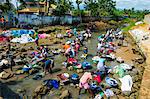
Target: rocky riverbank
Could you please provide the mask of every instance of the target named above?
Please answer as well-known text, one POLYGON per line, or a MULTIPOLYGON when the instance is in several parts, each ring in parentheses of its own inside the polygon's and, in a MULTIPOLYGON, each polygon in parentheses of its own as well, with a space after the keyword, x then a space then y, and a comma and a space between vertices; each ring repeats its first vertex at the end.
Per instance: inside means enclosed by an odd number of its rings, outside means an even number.
POLYGON ((140 91, 139 99, 149 99, 150 97, 149 98, 150 94, 150 85, 149 87, 150 83, 150 75, 149 77, 150 69, 150 45, 149 47, 150 43, 149 44, 150 40, 150 36, 149 31, 150 33, 149 26, 150 25, 145 24, 141 24, 143 25, 140 25, 133 27, 131 31, 129 31, 129 33, 135 41, 142 53, 145 55, 146 59, 146 63, 144 67, 145 69, 142 79, 142 81, 140 91))
MULTIPOLYGON (((44 77, 40 80, 36 81, 31 79, 34 75, 34 71, 30 71, 31 75, 23 74, 17 75, 16 72, 19 68, 23 66, 26 62, 27 61, 31 60, 31 56, 28 54, 37 49, 33 43, 28 43, 30 44, 23 44, 25 45, 19 44, 12 44, 12 52, 15 56, 18 62, 17 66, 13 67, 13 71, 14 75, 11 77, 8 76, 8 79, 0 79, 2 82, 7 84, 12 90, 17 92, 20 96, 26 97, 28 96, 37 98, 38 97, 50 97, 53 99, 58 99, 65 96, 66 94, 67 98, 70 94, 73 99, 79 98, 78 97, 78 87, 67 85, 69 86, 63 86, 59 87, 59 90, 51 89, 51 90, 42 84, 43 80, 51 78, 56 79, 57 79, 57 75, 61 73, 67 72, 71 74, 77 71, 70 71, 66 69, 62 68, 61 62, 65 61, 65 57, 61 54, 57 56, 58 55, 55 56, 56 66, 54 69, 54 73, 51 75, 49 74, 44 77), (63 93, 63 94, 60 93, 64 92, 63 93)), ((139 94, 139 90, 141 85, 141 81, 144 70, 144 68, 145 64, 144 59, 137 48, 135 44, 131 43, 133 42, 131 38, 127 37, 126 36, 124 44, 120 46, 118 46, 118 40, 114 42, 117 47, 117 49, 114 54, 118 57, 121 57, 124 61, 124 62, 129 64, 133 67, 132 68, 131 70, 124 72, 132 77, 133 82, 132 91, 130 92, 123 93, 120 88, 121 84, 121 83, 118 78, 119 78, 118 75, 114 74, 115 73, 110 73, 109 76, 112 77, 118 81, 118 88, 110 88, 114 93, 115 94, 114 99, 128 98, 133 99, 138 98, 139 94)), ((66 41, 66 39, 62 39, 56 38, 56 33, 52 33, 50 34, 50 38, 42 39, 40 40, 40 44, 42 44, 47 45, 50 50, 54 50, 56 48, 60 49, 62 44, 66 41)), ((94 33, 92 37, 92 38, 85 42, 85 43, 89 49, 89 53, 92 57, 96 55, 97 37, 102 33, 94 33)), ((4 51, 7 50, 7 46, 1 46, 1 55, 5 55, 4 51)), ((89 94, 83 94, 80 99, 87 99, 89 98, 89 94)), ((116 62, 117 61, 113 62, 107 61, 108 66, 119 64, 116 62)), ((87 61, 91 61, 91 57, 87 59, 87 61)), ((6 69, 7 72, 10 72, 10 69, 6 69)), ((79 73, 80 77, 84 73, 79 73)), ((93 63, 93 68, 95 69, 94 65, 93 63)), ((105 90, 108 87, 104 87, 105 90)), ((81 52, 78 54, 81 55, 81 52)), ((79 58, 79 60, 83 60, 81 59, 79 58)), ((103 83, 105 84, 104 80, 103 83)), ((65 27, 63 30, 64 31, 65 27)))

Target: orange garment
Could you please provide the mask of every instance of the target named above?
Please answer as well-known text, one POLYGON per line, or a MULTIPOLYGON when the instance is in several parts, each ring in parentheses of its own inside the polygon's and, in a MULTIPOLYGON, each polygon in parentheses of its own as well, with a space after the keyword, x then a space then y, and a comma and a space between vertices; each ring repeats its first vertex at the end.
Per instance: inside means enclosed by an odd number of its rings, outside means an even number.
POLYGON ((3 24, 4 22, 4 18, 2 16, 1 21, 3 24))
POLYGON ((70 45, 65 44, 63 47, 66 51, 69 47, 70 49, 70 45))

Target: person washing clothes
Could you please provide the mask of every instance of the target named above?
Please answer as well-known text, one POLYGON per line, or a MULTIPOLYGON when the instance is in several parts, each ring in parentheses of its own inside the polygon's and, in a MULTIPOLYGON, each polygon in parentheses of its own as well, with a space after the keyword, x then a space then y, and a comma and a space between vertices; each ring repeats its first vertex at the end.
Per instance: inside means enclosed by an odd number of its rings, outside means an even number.
POLYGON ((82 34, 78 36, 79 41, 81 46, 84 46, 83 42, 84 40, 83 34, 82 34))
POLYGON ((52 69, 54 66, 54 60, 50 59, 49 59, 45 61, 44 64, 43 69, 46 75, 47 71, 48 72, 51 74, 52 74, 52 69))
POLYGON ((88 48, 86 46, 83 51, 84 55, 83 53, 81 57, 86 59, 88 55, 88 48))
POLYGON ((91 72, 85 72, 81 78, 80 77, 79 89, 80 87, 79 92, 79 96, 80 94, 80 93, 83 88, 87 91, 93 96, 93 94, 91 90, 90 89, 89 80, 92 80, 92 76, 91 72))
POLYGON ((97 55, 99 53, 103 45, 101 41, 100 41, 97 46, 97 55))
POLYGON ((77 31, 77 29, 75 27, 73 30, 74 37, 75 35, 77 37, 78 36, 77 31))
POLYGON ((72 36, 71 31, 71 29, 67 29, 66 32, 67 36, 70 38, 72 36))
POLYGON ((97 66, 97 70, 101 72, 105 72, 104 73, 106 72, 105 67, 105 59, 101 58, 100 58, 98 63, 97 66))

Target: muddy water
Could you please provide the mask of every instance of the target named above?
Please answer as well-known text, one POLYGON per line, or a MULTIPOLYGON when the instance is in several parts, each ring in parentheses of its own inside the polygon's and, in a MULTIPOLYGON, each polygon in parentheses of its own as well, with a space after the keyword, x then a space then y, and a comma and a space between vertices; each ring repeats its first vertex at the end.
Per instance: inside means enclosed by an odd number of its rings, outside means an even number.
MULTIPOLYGON (((62 55, 58 55, 54 57, 55 61, 55 65, 54 72, 52 75, 49 74, 45 76, 42 80, 34 80, 31 78, 35 75, 31 75, 29 76, 24 78, 25 75, 20 76, 20 75, 18 76, 19 80, 12 84, 8 84, 9 88, 10 88, 15 92, 17 92, 18 89, 22 89, 25 90, 25 95, 30 96, 32 96, 32 94, 36 87, 40 85, 41 84, 43 80, 48 79, 56 78, 56 75, 63 72, 68 72, 70 74, 75 73, 75 71, 69 71, 63 68, 62 63, 63 62, 66 60, 64 56, 62 55)), ((91 62, 92 65, 92 61, 91 58, 96 55, 97 42, 97 38, 100 33, 93 33, 92 38, 88 40, 86 41, 88 42, 84 42, 85 46, 87 46, 89 51, 89 56, 87 60, 85 61, 91 62)), ((65 87, 61 89, 63 90, 64 89, 68 89, 72 94, 72 98, 75 99, 78 97, 78 89, 70 86, 65 86, 65 87)), ((52 90, 51 94, 46 95, 51 97, 51 99, 58 99, 58 95, 56 95, 62 92, 59 90, 52 90)), ((84 48, 81 48, 81 51, 80 51, 78 56, 79 62, 83 62, 84 60, 80 58, 81 54, 83 53, 82 50, 84 48)), ((88 99, 88 95, 87 94, 83 94, 81 99, 88 99)), ((109 66, 115 65, 118 63, 112 62, 107 64, 111 65, 109 66)), ((61 45, 54 45, 56 46, 51 46, 50 48, 58 47, 61 45)), ((96 70, 96 66, 93 65, 93 69, 91 70, 96 70)), ((82 75, 81 73, 80 75, 82 75)))

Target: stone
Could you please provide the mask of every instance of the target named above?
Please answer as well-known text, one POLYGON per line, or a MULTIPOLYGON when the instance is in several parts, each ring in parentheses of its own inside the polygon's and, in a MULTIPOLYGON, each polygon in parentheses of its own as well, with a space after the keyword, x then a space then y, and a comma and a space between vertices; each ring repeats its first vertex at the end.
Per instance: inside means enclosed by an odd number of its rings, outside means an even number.
POLYGON ((139 77, 140 76, 136 75, 132 77, 132 79, 134 83, 139 81, 139 77))
POLYGON ((68 97, 69 97, 70 93, 69 94, 69 90, 65 90, 65 92, 64 90, 60 96, 60 99, 64 99, 68 97))
POLYGON ((68 70, 72 71, 73 69, 73 67, 71 66, 67 68, 69 69, 68 70))
POLYGON ((115 88, 111 88, 112 91, 117 95, 119 95, 121 92, 121 90, 115 88))
POLYGON ((139 87, 137 86, 138 85, 134 83, 133 86, 134 89, 139 89, 139 87))
POLYGON ((0 96, 0 99, 4 99, 4 98, 0 96))
POLYGON ((41 85, 37 87, 34 91, 36 93, 41 93, 44 88, 45 87, 41 85))
POLYGON ((48 91, 48 89, 45 85, 43 88, 43 90, 40 90, 43 92, 39 93, 45 95, 48 91))
POLYGON ((135 96, 134 92, 133 94, 131 94, 129 98, 132 99, 136 99, 135 96))
POLYGON ((29 74, 33 75, 34 74, 38 72, 38 70, 36 69, 31 69, 29 72, 29 74))
POLYGON ((23 48, 19 51, 21 52, 25 52, 28 51, 24 48, 23 48))
POLYGON ((127 91, 128 92, 123 92, 123 96, 124 95, 128 97, 131 95, 131 92, 127 91))
POLYGON ((83 69, 77 69, 77 73, 83 73, 83 69))
POLYGON ((137 89, 136 89, 132 87, 131 91, 132 89, 132 93, 137 92, 137 89))
POLYGON ((114 79, 118 79, 120 77, 116 74, 114 74, 113 77, 114 79))
POLYGON ((17 90, 18 93, 21 93, 23 90, 19 88, 17 90))

